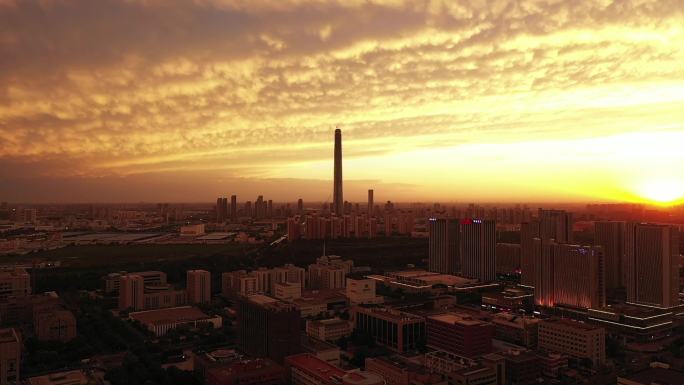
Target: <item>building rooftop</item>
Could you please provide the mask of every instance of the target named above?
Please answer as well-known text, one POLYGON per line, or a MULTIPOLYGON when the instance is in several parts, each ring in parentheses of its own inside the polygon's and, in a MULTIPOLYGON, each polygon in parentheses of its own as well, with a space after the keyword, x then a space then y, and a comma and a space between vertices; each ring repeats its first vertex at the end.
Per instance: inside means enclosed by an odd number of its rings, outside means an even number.
POLYGON ((651 368, 629 376, 622 377, 622 378, 641 384, 645 384, 652 385, 650 384, 669 385, 677 385, 684 384, 684 373, 678 372, 673 370, 660 368, 651 368))
POLYGON ((19 342, 19 339, 17 335, 15 330, 11 328, 6 328, 8 329, 0 329, 0 343, 17 342, 19 342))
POLYGON ((32 377, 28 379, 28 385, 86 385, 99 383, 90 376, 86 375, 82 370, 73 370, 69 371, 49 374, 41 376, 32 377))
POLYGON ((443 313, 445 314, 434 315, 427 318, 437 321, 454 325, 473 326, 485 325, 487 323, 480 320, 474 319, 469 316, 455 313, 443 313))
POLYGON ((505 313, 498 313, 493 316, 492 323, 502 325, 508 326, 521 329, 528 325, 535 325, 542 321, 538 318, 520 316, 515 314, 505 313))
POLYGON ((562 325, 567 327, 586 331, 603 330, 602 327, 589 324, 583 322, 566 319, 548 319, 540 323, 540 325, 562 325))
POLYGON ((367 314, 372 314, 379 317, 387 319, 398 321, 406 320, 411 321, 424 321, 424 317, 421 317, 416 315, 385 307, 375 307, 357 306, 353 308, 359 312, 367 314))
POLYGON ((210 318, 207 315, 197 308, 190 306, 179 307, 153 310, 130 313, 129 317, 144 324, 153 324, 151 325, 173 323, 181 321, 195 321, 210 318))
POLYGON ((323 378, 333 383, 356 384, 360 385, 371 384, 378 384, 383 383, 383 379, 379 376, 372 373, 357 371, 351 371, 347 372, 320 359, 311 354, 306 353, 287 357, 286 362, 308 372, 315 377, 323 378))
POLYGON ((279 300, 275 298, 260 294, 255 294, 247 296, 247 297, 249 301, 261 305, 268 304, 276 302, 279 302, 279 300))

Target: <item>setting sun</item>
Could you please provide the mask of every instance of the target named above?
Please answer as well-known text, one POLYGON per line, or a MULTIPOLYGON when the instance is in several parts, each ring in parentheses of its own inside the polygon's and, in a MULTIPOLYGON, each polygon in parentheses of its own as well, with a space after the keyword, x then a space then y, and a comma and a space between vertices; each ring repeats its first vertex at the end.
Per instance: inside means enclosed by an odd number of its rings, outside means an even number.
POLYGON ((638 194, 647 199, 660 204, 671 204, 684 198, 684 182, 675 180, 652 180, 650 181, 646 181, 641 184, 638 189, 638 194))

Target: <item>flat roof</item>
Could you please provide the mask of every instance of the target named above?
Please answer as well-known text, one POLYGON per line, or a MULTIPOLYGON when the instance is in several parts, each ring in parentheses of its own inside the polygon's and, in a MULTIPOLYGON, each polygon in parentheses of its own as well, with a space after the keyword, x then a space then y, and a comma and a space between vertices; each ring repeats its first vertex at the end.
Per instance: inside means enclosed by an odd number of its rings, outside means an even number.
POLYGON ((292 363, 303 369, 320 377, 327 378, 334 376, 341 377, 348 373, 343 370, 324 361, 308 353, 296 355, 287 357, 287 361, 292 363))
POLYGON ((278 302, 279 300, 275 298, 260 294, 255 294, 247 296, 247 297, 249 301, 260 305, 278 302))
POLYGON ((622 378, 644 384, 650 384, 655 383, 665 385, 673 385, 684 384, 684 373, 668 369, 660 368, 651 368, 641 372, 628 376, 622 378))
POLYGON ((353 308, 363 313, 376 315, 380 317, 391 319, 398 321, 404 320, 419 321, 425 320, 420 316, 406 312, 395 309, 384 307, 369 307, 357 306, 353 308))
POLYGON ((432 319, 444 323, 453 324, 457 324, 467 326, 476 326, 485 324, 487 323, 480 320, 474 319, 468 316, 462 315, 455 313, 443 313, 445 314, 434 315, 427 318, 432 319))
POLYGON ((28 385, 47 385, 78 384, 84 384, 88 381, 88 377, 80 370, 73 370, 71 371, 61 372, 44 375, 40 376, 32 377, 28 379, 28 385))
POLYGON ((181 307, 178 307, 145 311, 130 313, 129 317, 138 321, 144 324, 153 324, 151 325, 173 323, 181 321, 196 321, 210 318, 209 316, 197 308, 190 306, 185 306, 181 307))
POLYGON ((548 319, 540 323, 540 325, 551 324, 558 324, 570 327, 571 328, 579 329, 587 331, 591 331, 596 330, 603 329, 602 327, 589 324, 583 322, 566 319, 548 319))

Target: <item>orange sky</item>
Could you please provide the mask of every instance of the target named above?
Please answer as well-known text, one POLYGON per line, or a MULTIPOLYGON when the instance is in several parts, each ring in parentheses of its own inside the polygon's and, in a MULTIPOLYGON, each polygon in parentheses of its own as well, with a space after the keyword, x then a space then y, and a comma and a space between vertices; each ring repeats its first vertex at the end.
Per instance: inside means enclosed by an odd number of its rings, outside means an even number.
POLYGON ((335 124, 343 128, 345 199, 364 200, 366 188, 375 188, 377 200, 416 201, 679 201, 684 194, 684 6, 680 0, 552 1, 462 1, 136 0, 0 0, 0 201, 212 201, 216 196, 236 193, 248 200, 258 193, 275 200, 327 200, 332 191, 332 140, 335 124))

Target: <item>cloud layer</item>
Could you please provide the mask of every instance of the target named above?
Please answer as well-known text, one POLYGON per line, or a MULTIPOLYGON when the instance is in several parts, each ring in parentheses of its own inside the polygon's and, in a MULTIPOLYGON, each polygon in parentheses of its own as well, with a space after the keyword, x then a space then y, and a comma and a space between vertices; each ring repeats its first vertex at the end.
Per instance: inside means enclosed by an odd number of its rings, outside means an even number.
MULTIPOLYGON (((303 178, 297 170, 310 169, 305 178, 328 179, 330 172, 320 165, 330 160, 332 128, 338 124, 344 129, 346 159, 391 159, 401 162, 397 154, 486 143, 509 144, 545 140, 571 140, 633 132, 679 132, 684 130, 684 6, 679 0, 649 1, 365 1, 113 0, 0 0, 0 179, 16 188, 0 188, 0 198, 14 200, 26 197, 41 178, 61 186, 78 177, 95 184, 98 178, 130 178, 150 174, 173 179, 174 173, 193 172, 209 175, 191 200, 208 199, 215 194, 214 178, 242 178, 238 191, 263 178, 303 178)), ((518 195, 543 196, 548 190, 532 186, 518 195)), ((405 175, 415 185, 430 185, 423 175, 405 175)), ((377 169, 377 183, 400 183, 377 169)), ((283 182, 284 190, 272 192, 288 197, 297 184, 283 182)), ((348 166, 347 177, 362 179, 362 171, 348 166)), ((419 189, 412 192, 418 200, 426 194, 419 189)), ((460 178, 456 171, 441 178, 460 178)))

